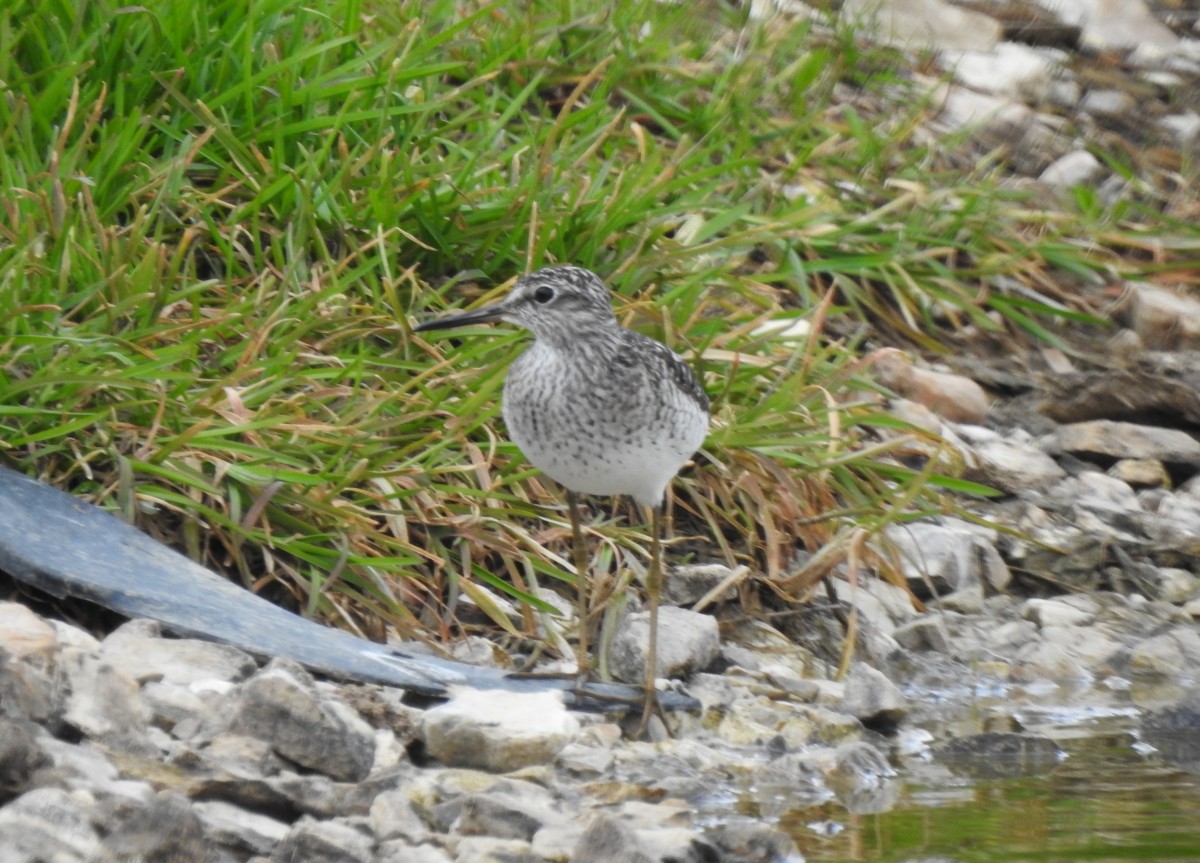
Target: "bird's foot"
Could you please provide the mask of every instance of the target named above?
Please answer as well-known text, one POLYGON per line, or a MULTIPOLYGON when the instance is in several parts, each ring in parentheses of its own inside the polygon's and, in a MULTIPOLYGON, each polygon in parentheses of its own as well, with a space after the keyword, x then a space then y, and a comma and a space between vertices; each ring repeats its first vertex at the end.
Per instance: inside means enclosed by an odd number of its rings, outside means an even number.
POLYGON ((669 739, 673 736, 653 682, 646 686, 642 700, 643 708, 641 716, 630 738, 655 742, 669 739))

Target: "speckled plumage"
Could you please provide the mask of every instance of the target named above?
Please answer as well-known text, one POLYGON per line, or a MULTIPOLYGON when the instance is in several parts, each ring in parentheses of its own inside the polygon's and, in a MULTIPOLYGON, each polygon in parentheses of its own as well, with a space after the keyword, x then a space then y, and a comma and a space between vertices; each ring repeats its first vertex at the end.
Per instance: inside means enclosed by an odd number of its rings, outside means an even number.
POLYGON ((532 464, 573 492, 601 495, 627 494, 643 505, 660 506, 669 481, 702 444, 708 429, 708 399, 685 362, 660 342, 621 327, 612 310, 609 292, 595 274, 577 267, 552 267, 519 278, 511 293, 497 305, 426 323, 417 329, 432 329, 497 319, 521 325, 534 333, 534 341, 513 363, 504 382, 503 413, 511 437, 532 464))
POLYGON ((499 320, 521 325, 533 333, 535 341, 512 363, 506 378, 502 407, 509 433, 530 462, 567 488, 579 595, 578 670, 587 670, 591 610, 587 561, 576 494, 628 495, 651 510, 652 551, 645 581, 650 623, 643 683, 645 696, 641 730, 656 711, 658 609, 663 582, 660 509, 668 483, 705 440, 709 421, 709 400, 685 362, 660 342, 621 327, 613 312, 609 292, 595 274, 577 267, 551 267, 519 278, 507 298, 494 305, 421 324, 417 332, 499 320))

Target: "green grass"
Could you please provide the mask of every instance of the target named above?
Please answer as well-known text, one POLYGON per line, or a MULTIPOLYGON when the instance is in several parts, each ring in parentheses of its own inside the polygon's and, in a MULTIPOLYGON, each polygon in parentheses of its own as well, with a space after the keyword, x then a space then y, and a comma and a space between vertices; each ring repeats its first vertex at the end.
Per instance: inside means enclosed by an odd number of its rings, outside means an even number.
MULTIPOLYGON (((1000 337, 1022 331, 1047 340, 1089 308, 1053 293, 1063 279, 1096 281, 1108 268, 1135 265, 1141 236, 1167 223, 1152 201, 1114 214, 1089 198, 1075 215, 1045 213, 1003 187, 999 163, 917 143, 927 107, 906 88, 898 59, 842 29, 782 22, 764 28, 716 5, 621 1, 601 11, 576 3, 331 2, 316 9, 276 0, 178 4, 15 0, 0 9, 0 204, 0 460, 113 510, 199 561, 302 610, 378 637, 385 627, 446 638, 478 623, 454 599, 467 595, 489 620, 527 637, 536 634, 534 587, 564 578, 565 519, 555 489, 525 464, 497 421, 502 374, 523 336, 501 329, 428 342, 412 336, 410 322, 486 296, 523 270, 562 261, 594 268, 617 290, 622 321, 666 341, 692 360, 714 398, 716 424, 704 451, 676 486, 676 531, 690 538, 676 553, 747 563, 770 579, 785 571, 794 552, 938 507, 938 489, 962 483, 902 469, 874 433, 885 424, 852 360, 867 334, 884 331, 937 351, 941 334, 971 323, 1000 337), (780 316, 811 316, 831 296, 811 339, 788 343, 755 332, 780 316), (1077 239, 1104 229, 1115 252, 1077 239)), ((645 537, 602 504, 593 527, 601 559, 614 569, 644 555, 645 537)), ((1195 234, 1183 232, 1175 257, 1195 256, 1195 234)))

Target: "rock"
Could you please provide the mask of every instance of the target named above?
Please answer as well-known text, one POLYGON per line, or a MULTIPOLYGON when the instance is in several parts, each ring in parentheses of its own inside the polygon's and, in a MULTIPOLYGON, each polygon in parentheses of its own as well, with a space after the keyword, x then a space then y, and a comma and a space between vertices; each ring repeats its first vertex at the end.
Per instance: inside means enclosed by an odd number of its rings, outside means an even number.
POLYGON ((40 729, 31 721, 0 715, 0 804, 28 790, 35 771, 50 763, 50 758, 42 749, 39 742, 40 729))
POLYGON ((1078 81, 1073 77, 1067 78, 1055 78, 1051 82, 1047 98, 1048 103, 1075 113, 1082 98, 1082 89, 1078 81))
POLYGON ((1168 547, 1196 550, 1197 538, 1200 534, 1200 501, 1192 495, 1175 494, 1163 497, 1154 512, 1156 516, 1142 525, 1150 538, 1168 547))
POLYGON ((268 777, 263 784, 271 794, 285 801, 295 810, 319 819, 330 818, 340 813, 346 800, 345 787, 335 783, 328 776, 320 774, 307 774, 301 775, 285 770, 277 776, 268 777))
POLYGON ((290 826, 286 822, 252 811, 222 800, 199 801, 194 804, 195 813, 204 826, 205 833, 222 845, 246 852, 267 855, 289 834, 290 826))
POLYGON ((1067 603, 1055 600, 1030 599, 1025 604, 1021 612, 1023 617, 1036 623, 1041 627, 1052 626, 1078 626, 1092 623, 1095 619, 1097 612, 1078 608, 1067 603))
POLYGON ((8 602, 0 602, 0 650, 16 660, 36 655, 46 661, 55 649, 57 640, 54 628, 45 622, 27 607, 18 603, 8 602))
POLYGON ((608 815, 603 814, 594 818, 581 837, 570 858, 570 863, 652 863, 652 859, 643 852, 639 841, 633 830, 619 820, 608 815))
POLYGON ((1141 503, 1133 489, 1125 482, 1097 471, 1084 471, 1076 476, 1070 477, 1052 490, 1052 497, 1064 503, 1074 512, 1076 525, 1081 523, 1080 513, 1099 513, 1107 519, 1104 523, 1129 524, 1129 514, 1141 512, 1141 503))
POLYGON ((87 809, 80 799, 64 790, 56 788, 37 788, 26 793, 0 809, 0 853, 3 863, 39 863, 43 861, 89 861, 95 859, 100 849, 100 840, 87 809))
POLYGON ((934 602, 937 608, 943 611, 960 613, 966 615, 976 614, 983 610, 984 604, 984 596, 982 584, 972 584, 938 598, 934 602))
POLYGON ((430 829, 419 813, 408 791, 404 788, 386 791, 376 796, 370 805, 369 822, 376 837, 381 840, 402 839, 414 844, 419 844, 428 840, 431 835, 430 829))
POLYGON ((1192 774, 1200 774, 1200 707, 1193 698, 1171 706, 1148 711, 1142 717, 1139 730, 1141 738, 1156 750, 1157 757, 1192 774))
MULTIPOLYGON (((743 704, 739 703, 736 710, 725 711, 715 731, 719 739, 735 747, 762 748, 779 733, 773 725, 765 724, 747 716, 743 704)), ((810 735, 806 734, 805 739, 810 735)))
POLYGON ((292 863, 297 860, 306 863, 373 863, 372 839, 362 831, 342 821, 318 821, 306 816, 298 821, 276 847, 270 859, 276 863, 292 863))
POLYGON ((1130 322, 1133 329, 1147 348, 1158 350, 1194 350, 1200 347, 1200 300, 1150 283, 1140 282, 1129 282, 1128 287, 1131 293, 1130 322))
POLYGON ((1008 652, 1009 649, 1027 645, 1036 641, 1039 637, 1037 626, 1028 620, 1012 621, 1002 623, 989 633, 987 639, 987 645, 993 650, 999 652, 1008 652))
POLYGON ((1020 447, 1004 441, 997 440, 984 442, 971 448, 975 457, 973 466, 969 467, 966 473, 967 478, 987 484, 1007 493, 1019 493, 1031 489, 1044 489, 1065 478, 1066 473, 1052 457, 1032 447, 1020 447))
POLYGON ((289 767, 288 763, 275 752, 271 742, 245 733, 223 732, 211 738, 201 738, 191 741, 204 746, 203 751, 205 759, 211 767, 221 767, 233 772, 251 771, 257 776, 277 776, 289 767))
POLYGON ((941 596, 966 588, 980 587, 985 583, 996 589, 1003 589, 1012 576, 991 541, 991 532, 959 520, 946 518, 937 523, 927 521, 890 525, 885 531, 885 550, 889 547, 898 554, 911 589, 918 597, 941 596))
POLYGON ((1190 110, 1179 114, 1169 115, 1158 119, 1158 124, 1173 135, 1178 145, 1182 148, 1194 147, 1200 139, 1200 114, 1190 110))
POLYGON ((44 621, 54 629, 56 635, 57 643, 60 648, 73 647, 82 651, 95 653, 99 651, 101 646, 100 642, 89 633, 78 627, 63 621, 50 619, 44 621))
POLYGON ((875 786, 896 774, 883 753, 873 745, 864 741, 855 740, 843 743, 832 749, 831 760, 823 762, 823 770, 832 785, 863 787, 875 786))
POLYGON ((1088 680, 1092 677, 1092 669, 1098 664, 1106 661, 1120 650, 1121 644, 1095 627, 1065 626, 1047 626, 1042 629, 1039 638, 1018 647, 1010 673, 1010 679, 1023 681, 1048 680, 1058 682, 1088 680))
POLYGON ((878 670, 862 662, 854 662, 846 679, 843 697, 838 707, 842 711, 859 719, 867 727, 885 732, 897 726, 907 713, 906 700, 897 686, 878 670))
POLYGON ((187 799, 175 793, 162 792, 146 805, 120 815, 107 825, 108 831, 102 844, 103 852, 96 860, 133 861, 194 861, 198 863, 223 863, 226 859, 215 850, 200 819, 187 799))
POLYGON ((1120 480, 1133 487, 1170 487, 1170 477, 1165 466, 1159 459, 1121 459, 1112 465, 1106 473, 1111 476, 1120 480))
MULTIPOLYGON (((154 792, 147 782, 131 778, 124 778, 113 762, 108 759, 106 752, 88 740, 77 744, 43 737, 39 743, 54 765, 45 772, 54 776, 54 781, 65 787, 73 789, 86 789, 87 793, 97 798, 107 798, 114 803, 144 803, 152 797, 154 792)), ((146 753, 134 752, 135 761, 146 753)))
MULTIPOLYGON (((22 717, 45 726, 49 732, 55 733, 59 728, 67 694, 64 688, 61 674, 55 673, 53 681, 49 673, 28 662, 14 660, 0 649, 0 704, 6 714, 12 718, 22 717)), ((54 662, 46 662, 47 666, 54 666, 54 662)))
POLYGON ((821 692, 820 688, 816 681, 804 677, 792 668, 780 663, 773 663, 762 666, 761 670, 764 677, 781 690, 795 696, 802 701, 815 701, 821 692))
POLYGON ((69 682, 70 691, 63 720, 86 736, 123 750, 149 753, 153 748, 147 743, 147 730, 150 714, 140 697, 139 689, 135 681, 92 653, 71 648, 61 654, 59 665, 69 682))
MULTIPOLYGON (((656 672, 659 677, 677 678, 706 668, 717 655, 720 645, 719 627, 714 617, 671 606, 664 606, 659 609, 658 640, 656 654, 656 672)), ((628 616, 615 637, 609 656, 613 675, 619 680, 632 683, 643 681, 646 668, 646 654, 649 638, 649 613, 643 612, 628 616)))
POLYGON ((559 693, 520 694, 505 692, 462 689, 453 692, 451 700, 426 712, 422 724, 422 735, 429 754, 445 764, 501 772, 507 772, 532 765, 549 763, 578 732, 579 723, 566 709, 559 693))
MULTIPOLYGON (((502 663, 503 653, 495 643, 481 636, 469 636, 453 643, 449 648, 449 656, 460 662, 481 667, 499 667, 502 663)), ((553 594, 553 591, 546 591, 547 594, 553 594)))
POLYGON ((1062 644, 1039 640, 1023 646, 1014 657, 1009 678, 1019 681, 1033 681, 1045 679, 1052 681, 1077 681, 1090 679, 1091 674, 1082 662, 1072 654, 1070 650, 1062 644))
POLYGON ((286 660, 273 660, 268 666, 241 685, 230 730, 268 742, 274 751, 287 760, 342 781, 358 781, 366 777, 373 764, 375 745, 374 732, 359 715, 340 700, 318 697, 308 673, 294 663, 286 660))
POLYGON ((947 65, 951 68, 956 81, 981 92, 1020 97, 1034 102, 1046 99, 1055 74, 1065 56, 1013 42, 1004 42, 986 51, 965 51, 960 54, 946 58, 947 65))
POLYGON ((209 730, 221 721, 214 714, 216 706, 222 699, 212 690, 197 692, 197 688, 154 682, 148 682, 141 689, 142 699, 151 715, 151 721, 158 727, 173 731, 182 723, 176 736, 190 739, 193 730, 198 733, 209 730))
POLYGON ((975 423, 981 422, 987 417, 989 402, 987 395, 977 383, 963 376, 916 367, 904 353, 892 348, 884 348, 872 353, 866 358, 880 383, 898 394, 924 405, 937 414, 952 422, 975 423))
POLYGON ((501 840, 488 837, 455 836, 446 838, 446 846, 454 856, 455 863, 546 863, 534 855, 530 843, 517 840, 501 840))
MULTIPOLYGON (((731 579, 736 572, 724 564, 694 564, 674 567, 664 585, 663 602, 677 606, 693 605, 721 583, 731 579)), ((736 599, 736 588, 730 587, 718 600, 736 599)))
POLYGON ((705 863, 719 858, 719 852, 704 837, 688 827, 665 827, 639 831, 639 838, 648 857, 655 861, 679 861, 679 863, 705 863))
POLYGON ((985 732, 966 737, 952 739, 932 748, 935 757, 956 773, 981 778, 998 778, 1039 775, 1056 766, 1065 755, 1050 738, 1034 735, 999 732, 985 732))
POLYGON ((1196 598, 1200 598, 1200 580, 1189 570, 1168 567, 1157 570, 1157 580, 1158 598, 1166 602, 1181 605, 1196 598))
POLYGON ((1085 94, 1080 109, 1087 113, 1095 115, 1120 116, 1125 115, 1136 108, 1136 101, 1130 94, 1122 90, 1108 89, 1091 90, 1085 94))
POLYGON ((585 829, 583 824, 574 820, 569 822, 563 821, 542 828, 535 834, 531 843, 531 851, 542 860, 557 861, 565 861, 570 859, 574 850, 578 845, 585 829))
POLYGON ((1068 190, 1076 186, 1089 184, 1103 171, 1103 167, 1097 158, 1089 151, 1082 149, 1076 149, 1058 158, 1045 169, 1038 178, 1040 182, 1060 190, 1068 190))
POLYGON ((1037 410, 1058 423, 1070 423, 1098 419, 1133 419, 1140 421, 1149 416, 1173 416, 1192 427, 1200 423, 1200 355, 1195 352, 1166 353, 1114 348, 1112 355, 1115 361, 1106 368, 1051 376, 1043 379, 1043 395, 1038 399, 1037 410))
POLYGON ((888 413, 897 420, 935 435, 943 435, 946 431, 942 418, 924 405, 912 400, 900 397, 896 397, 889 402, 888 413))
POLYGON ((1191 626, 1177 626, 1166 632, 1144 639, 1132 649, 1129 659, 1130 671, 1140 675, 1169 677, 1179 675, 1200 665, 1200 634, 1191 626))
POLYGON ((1099 50, 1130 48, 1148 44, 1165 48, 1173 46, 1179 40, 1153 14, 1142 0, 1038 0, 1039 4, 1065 22, 1082 27, 1082 41, 1091 48, 1099 50))
POLYGON ((842 6, 842 16, 852 22, 863 20, 875 22, 885 39, 905 46, 920 47, 929 46, 946 50, 992 52, 1001 39, 1003 29, 999 22, 984 14, 952 5, 942 0, 846 0, 842 6))
POLYGON ((251 656, 232 646, 188 638, 174 639, 162 637, 159 625, 155 621, 136 620, 119 627, 103 641, 101 652, 108 661, 139 682, 154 680, 186 686, 212 680, 235 682, 242 680, 257 670, 258 665, 251 656))
POLYGON ((1173 429, 1106 420, 1097 420, 1061 426, 1054 434, 1052 444, 1057 450, 1082 456, 1099 455, 1116 458, 1155 459, 1171 464, 1200 465, 1200 442, 1184 432, 1173 429))
POLYGON ((393 840, 378 844, 376 851, 375 863, 456 863, 443 849, 432 845, 426 844, 414 846, 402 840, 393 840))
POLYGON ((556 764, 563 769, 580 776, 596 776, 606 773, 611 767, 614 761, 614 756, 611 749, 575 742, 569 744, 557 755, 556 764))
POLYGON ((1028 107, 1013 100, 979 93, 960 86, 949 86, 941 100, 941 110, 937 120, 950 131, 958 131, 971 127, 982 127, 983 131, 1002 135, 1028 128, 1034 121, 1034 112, 1028 107))
POLYGON ((442 832, 468 836, 488 836, 504 839, 517 839, 531 843, 535 833, 550 823, 557 823, 562 819, 520 797, 489 792, 464 795, 437 805, 431 813, 435 823, 445 828, 442 832))
POLYGON ((797 790, 814 782, 823 783, 836 794, 841 802, 857 811, 873 810, 880 799, 877 793, 895 773, 884 755, 871 744, 857 740, 843 743, 835 747, 811 746, 799 752, 785 754, 767 765, 755 781, 771 782, 775 777, 797 790))
POLYGON ((721 860, 730 863, 793 863, 804 859, 792 837, 785 832, 768 824, 742 821, 727 821, 716 825, 706 832, 706 838, 721 851, 721 860))
POLYGON ((950 636, 943 615, 931 613, 924 615, 897 627, 892 634, 898 643, 907 649, 917 652, 930 651, 944 653, 949 650, 950 636))
MULTIPOLYGON (((872 588, 882 582, 864 580, 855 584, 840 579, 834 582, 835 594, 840 601, 856 608, 862 619, 868 622, 875 632, 890 636, 895 627, 894 617, 891 610, 891 606, 883 602, 872 588)), ((907 602, 906 612, 902 616, 904 620, 914 616, 910 598, 907 602)))

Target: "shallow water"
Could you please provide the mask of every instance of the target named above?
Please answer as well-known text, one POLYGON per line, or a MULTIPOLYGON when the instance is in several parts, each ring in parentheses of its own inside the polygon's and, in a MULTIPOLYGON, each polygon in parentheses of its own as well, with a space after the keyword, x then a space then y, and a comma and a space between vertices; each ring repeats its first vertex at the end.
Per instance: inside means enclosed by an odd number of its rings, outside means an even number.
MULTIPOLYGON (((1137 726, 1142 710, 1131 693, 1097 690, 1069 693, 1053 689, 1041 693, 1003 689, 981 699, 949 698, 914 724, 928 729, 937 741, 954 735, 956 725, 979 731, 988 716, 1014 716, 1027 731, 1051 737, 1066 755, 1056 764, 1032 774, 1006 778, 984 778, 930 756, 927 750, 892 759, 899 771, 880 794, 848 803, 836 800, 792 807, 777 795, 765 808, 762 796, 742 799, 744 814, 769 817, 794 838, 807 861, 876 861, 880 863, 932 859, 954 861, 1033 861, 1049 863, 1072 861, 1200 861, 1200 781, 1195 760, 1183 770, 1138 738, 1137 726), (1065 694, 1071 706, 1061 706, 1065 694)), ((938 696, 927 691, 912 695, 927 705, 937 702, 938 696)))
POLYGON ((961 784, 927 784, 900 778, 903 787, 893 809, 879 814, 848 816, 833 803, 825 813, 797 812, 780 820, 779 826, 793 835, 808 861, 902 861, 926 857, 941 857, 964 861, 1120 861, 1200 860, 1200 778, 1146 759, 1131 748, 1131 736, 1123 734, 1066 744, 1069 758, 1045 776, 992 780, 962 780, 961 784), (824 817, 843 828, 834 836, 821 836, 829 824, 810 825, 824 817))

